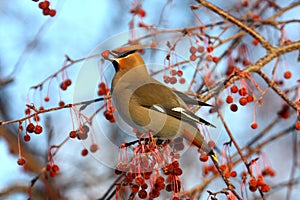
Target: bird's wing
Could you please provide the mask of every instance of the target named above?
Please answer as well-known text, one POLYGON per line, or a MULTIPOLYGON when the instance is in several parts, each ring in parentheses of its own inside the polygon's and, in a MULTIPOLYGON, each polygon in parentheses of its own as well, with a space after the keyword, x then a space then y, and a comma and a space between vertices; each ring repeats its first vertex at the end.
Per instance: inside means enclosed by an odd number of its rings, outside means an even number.
POLYGON ((210 123, 196 115, 192 112, 188 110, 186 110, 180 107, 177 107, 172 109, 168 109, 164 108, 159 105, 154 105, 151 109, 164 113, 178 119, 186 122, 192 125, 193 126, 195 126, 195 123, 199 123, 216 128, 214 125, 210 123))
POLYGON ((165 109, 171 109, 177 107, 186 107, 186 105, 181 102, 179 98, 171 89, 166 86, 162 85, 163 84, 152 82, 154 83, 146 83, 135 89, 132 96, 135 97, 140 105, 150 108, 154 105, 159 105, 165 109))
POLYGON ((215 126, 203 119, 194 114, 193 112, 189 111, 186 105, 183 100, 180 100, 181 97, 176 95, 171 89, 161 84, 153 83, 148 83, 141 86, 134 91, 133 95, 139 104, 140 105, 159 112, 164 113, 177 119, 187 122, 195 127, 195 123, 199 123, 210 126, 215 127, 215 126))
POLYGON ((186 104, 191 105, 207 106, 211 106, 211 105, 204 102, 200 101, 196 99, 194 99, 187 95, 179 91, 175 90, 173 90, 174 94, 175 92, 177 96, 178 95, 186 104))

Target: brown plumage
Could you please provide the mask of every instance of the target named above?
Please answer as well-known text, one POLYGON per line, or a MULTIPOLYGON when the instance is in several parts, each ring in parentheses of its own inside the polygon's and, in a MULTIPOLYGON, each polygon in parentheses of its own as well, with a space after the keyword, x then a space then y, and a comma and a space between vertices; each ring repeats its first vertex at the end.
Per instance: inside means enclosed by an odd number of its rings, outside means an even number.
POLYGON ((199 148, 201 148, 207 152, 211 151, 197 127, 197 123, 214 127, 212 124, 197 116, 189 110, 187 104, 195 104, 207 106, 207 104, 193 99, 180 92, 175 91, 152 78, 148 73, 144 61, 137 51, 130 51, 130 52, 120 53, 113 52, 117 58, 109 58, 115 67, 116 73, 112 82, 112 97, 118 112, 122 119, 132 127, 140 131, 152 131, 154 135, 160 139, 170 139, 181 136, 199 148))

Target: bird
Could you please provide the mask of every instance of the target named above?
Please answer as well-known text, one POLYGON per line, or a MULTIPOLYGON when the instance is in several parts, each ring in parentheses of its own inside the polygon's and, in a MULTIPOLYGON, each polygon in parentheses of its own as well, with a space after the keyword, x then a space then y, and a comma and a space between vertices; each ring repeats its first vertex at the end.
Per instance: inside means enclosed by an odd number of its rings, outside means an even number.
POLYGON ((115 57, 110 58, 108 57, 104 58, 111 62, 114 67, 115 71, 111 86, 111 92, 112 100, 120 117, 130 126, 140 132, 146 132, 151 131, 155 137, 161 140, 173 139, 177 137, 182 137, 190 143, 208 153, 212 151, 198 129, 197 124, 201 124, 212 127, 216 127, 214 125, 207 121, 196 115, 189 109, 188 105, 210 106, 210 105, 192 98, 183 93, 168 87, 150 76, 147 70, 146 65, 142 57, 137 50, 121 51, 109 51, 109 53, 115 57))

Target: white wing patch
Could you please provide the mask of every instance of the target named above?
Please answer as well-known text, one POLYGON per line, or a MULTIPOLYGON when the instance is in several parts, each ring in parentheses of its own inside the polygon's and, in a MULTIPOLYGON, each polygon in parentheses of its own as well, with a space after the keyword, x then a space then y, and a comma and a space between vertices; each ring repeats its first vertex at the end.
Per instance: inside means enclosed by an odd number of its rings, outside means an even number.
POLYGON ((199 122, 199 119, 192 116, 187 113, 185 109, 180 107, 175 107, 177 108, 170 109, 177 112, 179 112, 185 116, 193 121, 198 122, 199 122))
POLYGON ((152 107, 156 110, 162 113, 166 113, 164 109, 159 105, 153 105, 152 107))

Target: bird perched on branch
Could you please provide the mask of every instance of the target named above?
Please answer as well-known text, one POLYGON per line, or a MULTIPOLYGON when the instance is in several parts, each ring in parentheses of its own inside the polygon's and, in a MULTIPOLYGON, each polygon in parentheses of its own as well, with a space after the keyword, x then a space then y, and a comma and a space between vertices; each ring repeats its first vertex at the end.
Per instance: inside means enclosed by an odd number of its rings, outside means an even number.
POLYGON ((178 137, 183 137, 189 142, 206 152, 210 152, 211 148, 207 144, 198 129, 196 124, 201 124, 213 127, 215 126, 203 119, 197 116, 188 108, 187 104, 191 104, 203 106, 210 106, 209 104, 193 99, 186 95, 178 91, 175 91, 164 85, 153 78, 149 75, 143 59, 136 50, 121 52, 112 51, 110 52, 115 58, 104 58, 111 61, 115 69, 116 73, 112 82, 112 98, 120 117, 129 125, 141 132, 152 131, 153 135, 159 139, 170 139, 178 137))

